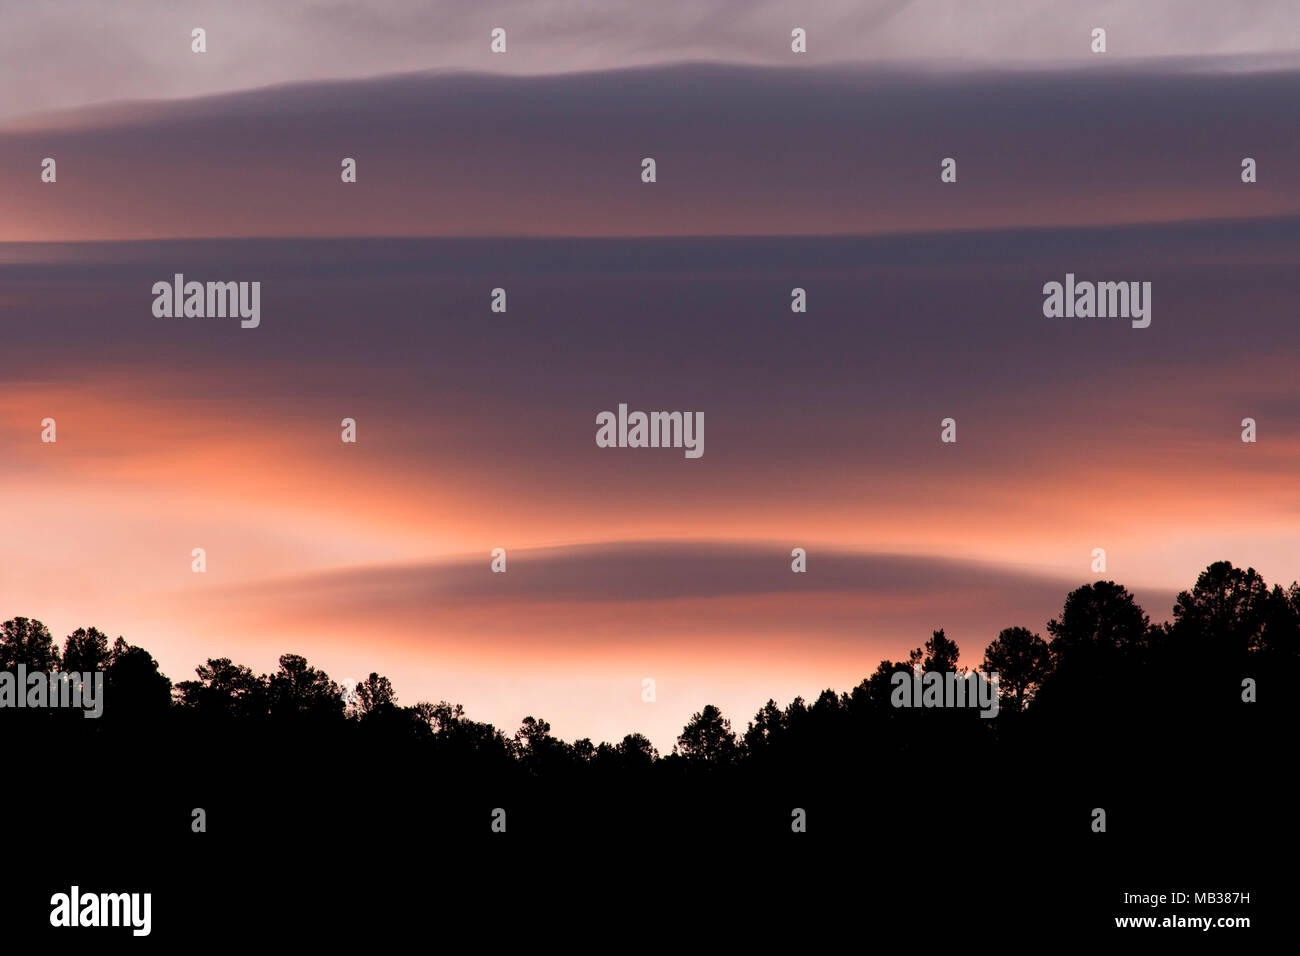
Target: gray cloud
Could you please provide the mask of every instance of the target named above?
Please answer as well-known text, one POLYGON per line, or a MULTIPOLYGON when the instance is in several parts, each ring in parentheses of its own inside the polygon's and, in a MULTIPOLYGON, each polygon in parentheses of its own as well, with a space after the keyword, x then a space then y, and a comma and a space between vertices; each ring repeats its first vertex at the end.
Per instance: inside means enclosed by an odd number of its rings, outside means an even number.
MULTIPOLYGON (((576 604, 690 600, 782 594, 809 608, 828 595, 842 593, 869 602, 874 598, 915 606, 900 616, 914 618, 923 637, 927 624, 967 627, 975 619, 1006 617, 1008 625, 1022 620, 1039 629, 1058 610, 1067 592, 1081 583, 1014 568, 975 561, 811 547, 809 559, 814 573, 792 574, 789 543, 741 543, 712 541, 678 542, 623 542, 534 549, 510 549, 508 574, 490 574, 486 554, 419 563, 333 570, 308 576, 226 589, 215 600, 271 605, 290 616, 306 613, 372 618, 424 610, 433 615, 451 607, 480 605, 497 610, 533 604, 576 604)), ((1139 595, 1155 602, 1148 610, 1154 619, 1166 617, 1174 592, 1154 591, 1139 595)))
POLYGON ((652 3, 617 0, 394 0, 377 4, 320 0, 196 0, 182 5, 164 0, 119 0, 108 8, 95 0, 18 0, 6 4, 4 30, 0 32, 0 118, 111 100, 189 97, 285 82, 366 76, 413 70, 484 70, 513 73, 560 73, 697 60, 733 63, 792 64, 966 61, 1000 66, 1086 59, 1091 28, 1101 26, 1109 31, 1110 61, 1138 57, 1235 57, 1225 65, 1249 68, 1269 61, 1267 55, 1300 51, 1300 5, 1284 0, 1224 3, 1213 0, 1019 0, 822 0, 813 7, 793 0, 658 0, 652 3), (509 52, 503 56, 489 53, 489 31, 498 25, 509 30, 509 52), (797 25, 809 33, 809 53, 798 59, 789 51, 790 30, 797 25), (208 53, 198 57, 189 51, 190 30, 198 25, 208 31, 208 53))
POLYGON ((12 239, 385 235, 660 235, 849 234, 1258 216, 1300 212, 1300 187, 1282 171, 1300 166, 1300 134, 1289 120, 1299 71, 1227 76, 1191 71, 1174 75, 1138 66, 1098 73, 1077 69, 1021 75, 1004 71, 937 75, 885 68, 786 69, 697 64, 523 79, 482 74, 412 74, 375 80, 301 84, 165 104, 86 109, 72 116, 0 129, 0 234, 12 239), (342 156, 357 157, 360 180, 355 188, 338 183, 342 156), (36 171, 45 155, 59 160, 58 188, 41 183, 36 171), (657 157, 660 180, 650 189, 639 182, 641 157, 657 157), (1260 181, 1245 189, 1239 175, 1242 156, 1258 159, 1260 181), (948 155, 959 160, 958 183, 939 184, 939 160, 948 155))

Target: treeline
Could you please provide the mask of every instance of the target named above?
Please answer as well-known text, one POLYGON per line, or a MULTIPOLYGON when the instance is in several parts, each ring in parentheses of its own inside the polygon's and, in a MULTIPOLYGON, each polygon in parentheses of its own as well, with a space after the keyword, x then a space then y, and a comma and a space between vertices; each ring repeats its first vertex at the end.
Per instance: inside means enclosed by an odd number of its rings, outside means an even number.
POLYGON ((891 704, 891 676, 897 672, 961 671, 958 646, 940 629, 903 661, 886 660, 849 692, 824 691, 811 703, 799 697, 783 707, 770 699, 740 731, 714 706, 706 705, 685 725, 671 753, 661 755, 645 736, 632 732, 616 743, 557 739, 546 721, 529 715, 512 734, 467 717, 461 705, 443 701, 401 706, 389 679, 374 672, 356 686, 352 700, 329 675, 294 653, 281 656, 275 673, 259 675, 227 658, 210 659, 196 669, 196 678, 173 684, 147 651, 88 627, 73 631, 59 648, 42 622, 20 617, 5 621, 0 639, 0 672, 24 663, 28 671, 104 671, 104 716, 85 721, 77 711, 2 710, 0 721, 59 722, 60 734, 104 733, 97 725, 165 726, 169 732, 203 739, 284 737, 398 748, 466 769, 541 777, 610 772, 616 775, 744 768, 832 768, 853 754, 929 752, 936 746, 979 756, 1028 746, 1045 735, 1082 734, 1147 725, 1175 715, 1183 728, 1212 723, 1295 679, 1300 658, 1300 585, 1269 587, 1255 571, 1219 561, 1205 570, 1191 590, 1179 593, 1169 623, 1153 624, 1128 590, 1109 580, 1081 586, 1067 595, 1062 612, 1046 624, 1046 637, 1024 627, 1007 627, 989 644, 977 669, 1000 674, 1000 713, 996 719, 981 718, 977 709, 904 710, 891 704))

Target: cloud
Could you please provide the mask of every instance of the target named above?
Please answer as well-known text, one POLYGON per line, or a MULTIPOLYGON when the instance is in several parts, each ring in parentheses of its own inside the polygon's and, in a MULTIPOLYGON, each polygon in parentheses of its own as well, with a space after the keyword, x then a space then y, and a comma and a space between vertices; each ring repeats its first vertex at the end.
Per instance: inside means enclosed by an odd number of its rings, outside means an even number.
POLYGON ((497 603, 593 602, 698 599, 762 594, 846 591, 878 596, 931 596, 948 588, 1023 586, 1039 576, 986 566, 976 562, 826 549, 816 557, 817 573, 800 578, 790 570, 790 549, 785 543, 739 543, 700 541, 598 543, 516 551, 508 577, 486 573, 488 560, 477 555, 411 565, 343 569, 305 578, 244 587, 231 596, 251 598, 267 594, 313 603, 333 597, 343 606, 357 599, 360 607, 369 607, 367 595, 380 594, 388 607, 403 603, 452 602, 487 599, 497 603))
POLYGON ((1093 27, 1110 31, 1106 66, 1134 57, 1216 57, 1229 68, 1259 68, 1274 54, 1300 50, 1300 9, 1286 0, 1264 0, 1230 5, 1210 0, 1090 0, 1021 0, 825 0, 805 8, 774 0, 661 0, 651 4, 622 0, 391 0, 381 5, 331 0, 199 0, 181 5, 161 0, 120 0, 108 18, 93 0, 66 0, 56 4, 10 3, 0 41, 0 117, 108 100, 182 98, 288 82, 361 77, 390 72, 433 69, 545 74, 702 60, 747 65, 963 61, 975 65, 1052 64, 1086 59, 1093 27), (489 51, 489 31, 498 25, 509 30, 509 53, 496 56, 489 51), (790 30, 797 25, 809 31, 809 54, 796 58, 790 51, 790 30), (208 53, 190 52, 190 33, 197 26, 208 31, 208 53))
POLYGON ((1297 72, 1230 75, 1130 70, 931 74, 874 68, 785 69, 694 65, 539 77, 427 74, 281 87, 170 104, 136 104, 0 129, 0 240, 123 239, 178 237, 790 235, 869 234, 1273 216, 1300 213, 1300 186, 1283 171, 1300 167, 1300 131, 1289 121, 1297 72), (1239 162, 1247 154, 1259 162, 1259 183, 1243 186, 1239 162), (47 155, 59 161, 59 182, 41 183, 38 163, 47 155), (944 156, 958 160, 958 182, 941 184, 938 169, 944 156), (357 159, 358 183, 340 183, 341 158, 357 159), (658 183, 640 182, 641 159, 657 158, 658 183))
MULTIPOLYGON (((10 493, 44 501, 58 488, 57 513, 9 517, 11 533, 66 525, 83 555, 117 553, 116 529, 104 531, 109 492, 171 517, 132 535, 171 534, 111 573, 164 572, 197 542, 222 542, 212 573, 249 579, 278 568, 439 555, 481 549, 644 537, 794 538, 858 547, 1074 567, 1096 546, 1106 546, 1120 580, 1171 585, 1221 556, 1294 577, 1294 511, 1285 504, 1300 445, 1300 406, 1289 384, 1297 353, 1290 323, 1300 219, 849 238, 778 239, 205 241, 55 246, 0 268, 0 298, 14 317, 0 362, 0 389, 0 430, 12 448, 1 483, 10 493), (1111 320, 1048 320, 1041 314, 1041 283, 1069 272, 1153 281, 1154 321, 1145 331, 1111 320), (154 318, 150 285, 178 270, 197 277, 251 278, 264 282, 264 324, 251 332, 225 320, 154 318), (705 457, 595 447, 595 414, 617 406, 705 411, 708 440, 705 457), (508 285, 512 311, 486 322, 489 289, 508 285), (347 414, 360 422, 360 445, 339 444, 339 421, 347 414), (791 319, 790 286, 809 288, 811 312, 791 319), (58 447, 33 440, 47 414, 59 419, 58 447), (959 443, 940 445, 937 424, 950 414, 959 420, 959 443), (1248 414, 1260 421, 1260 443, 1242 445, 1239 422, 1248 414)), ((39 532, 16 572, 57 570, 63 537, 39 532)))
MULTIPOLYGON (((1000 627, 1023 621, 1040 630, 1071 588, 1082 583, 1009 566, 915 555, 858 552, 807 542, 809 572, 792 572, 789 542, 673 541, 607 542, 547 548, 507 549, 508 572, 491 573, 487 553, 432 561, 347 568, 265 582, 224 587, 200 597, 189 592, 187 599, 293 625, 348 630, 361 622, 375 635, 392 634, 400 642, 423 639, 443 651, 465 640, 480 654, 486 642, 533 646, 543 634, 581 658, 606 639, 612 621, 623 635, 636 633, 643 646, 680 645, 681 637, 710 637, 700 652, 711 660, 720 648, 762 637, 791 646, 809 638, 849 647, 859 640, 872 647, 907 630, 924 639, 932 628, 945 627, 991 639, 1000 627), (664 628, 660 614, 685 623, 680 633, 664 628)), ((1171 607, 1173 593, 1154 592, 1171 607)))

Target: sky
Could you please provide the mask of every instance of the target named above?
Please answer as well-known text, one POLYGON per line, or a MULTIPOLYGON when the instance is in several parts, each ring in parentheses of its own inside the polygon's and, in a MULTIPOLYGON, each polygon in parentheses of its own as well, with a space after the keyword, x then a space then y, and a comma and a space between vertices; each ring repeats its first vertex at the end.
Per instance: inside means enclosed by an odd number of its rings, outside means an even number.
POLYGON ((1300 136, 1294 125, 1293 4, 1190 4, 1025 5, 1021 19, 981 4, 824 4, 810 28, 809 62, 789 63, 787 5, 695 4, 668 17, 621 4, 481 4, 470 15, 424 3, 372 12, 345 4, 166 8, 125 2, 106 15, 73 4, 12 6, 0 56, 0 108, 0 498, 0 615, 41 617, 59 637, 90 624, 149 648, 176 681, 208 656, 229 656, 265 672, 282 652, 302 653, 337 679, 387 673, 403 703, 447 698, 510 731, 530 713, 568 739, 644 732, 663 750, 704 703, 717 703, 740 730, 764 701, 845 689, 944 627, 972 667, 1001 627, 1043 628, 1073 586, 1105 576, 1129 585, 1156 620, 1209 562, 1227 558, 1285 584, 1300 576, 1294 479, 1300 448, 1296 389, 1300 136), (1043 317, 1041 287, 1070 271, 1082 279, 1151 281, 1153 323, 1043 317), (154 316, 152 285, 179 272, 191 279, 261 281, 262 323, 154 316), (705 451, 597 448, 595 415, 618 407, 705 412, 705 451), (511 29, 505 58, 467 50, 466 41, 500 22, 511 29), (187 22, 209 19, 209 54, 189 54, 187 22), (1110 30, 1111 58, 1086 56, 1092 20, 1110 30), (357 158, 358 183, 339 182, 343 156, 357 158), (957 182, 939 182, 940 159, 957 158, 957 182), (792 548, 808 550, 808 573, 790 573, 792 548), (790 312, 792 287, 807 289, 808 313, 790 312), (657 158, 658 182, 640 182, 642 157, 657 158), (506 548, 508 573, 491 574, 489 553, 506 548), (342 418, 357 419, 358 443, 340 442, 342 418), (1258 420, 1259 442, 1239 440, 1245 416, 1258 420), (207 573, 191 573, 191 548, 207 550, 207 573), (1258 183, 1240 182, 1244 156, 1257 160, 1258 183), (45 156, 58 159, 57 183, 39 180, 45 156), (940 420, 952 416, 959 441, 940 443, 940 420), (508 312, 489 311, 495 287, 508 289, 508 312), (39 441, 44 417, 57 419, 58 442, 39 441), (1095 547, 1107 550, 1106 574, 1090 570, 1095 547))
POLYGON ((158 237, 834 235, 1249 217, 1300 213, 1300 191, 1286 171, 1300 167, 1300 135, 1278 118, 1294 105, 1296 72, 1170 73, 1150 63, 1119 66, 1103 75, 1084 69, 1051 72, 1031 82, 995 69, 955 75, 871 67, 789 69, 694 64, 529 78, 480 75, 408 75, 375 80, 276 87, 176 103, 134 104, 0 126, 0 240, 131 239, 158 237), (59 164, 56 189, 32 173, 47 156, 59 164), (938 190, 940 160, 957 161, 957 182, 938 190), (1242 189, 1241 158, 1256 159, 1260 181, 1242 189), (344 157, 356 159, 358 182, 344 189, 339 172, 344 157), (641 163, 655 158, 657 183, 641 189, 641 163))
POLYGON ((979 66, 1041 66, 1089 60, 1092 29, 1107 29, 1109 63, 1120 58, 1214 58, 1224 69, 1257 69, 1300 52, 1300 7, 1288 0, 1141 0, 820 0, 812 5, 791 0, 499 0, 386 0, 382 5, 345 0, 186 0, 122 0, 107 7, 93 0, 5 0, 5 30, 0 32, 0 65, 15 81, 0 85, 0 118, 110 101, 185 98, 290 82, 348 79, 424 70, 554 74, 702 61, 735 64, 791 65, 790 33, 797 26, 807 31, 808 53, 796 64, 967 63, 979 66), (198 57, 189 51, 193 28, 207 31, 207 53, 198 57), (506 53, 490 52, 491 30, 506 29, 506 53))

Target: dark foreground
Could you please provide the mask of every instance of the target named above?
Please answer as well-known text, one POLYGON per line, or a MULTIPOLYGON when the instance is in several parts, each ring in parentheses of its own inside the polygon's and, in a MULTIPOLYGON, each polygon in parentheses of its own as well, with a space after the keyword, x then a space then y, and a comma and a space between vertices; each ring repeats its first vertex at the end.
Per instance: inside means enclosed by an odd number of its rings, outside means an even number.
POLYGON ((1269 735, 1242 738, 1235 725, 1190 741, 1173 728, 1102 756, 1104 749, 1070 752, 1070 741, 1026 764, 1018 756, 974 762, 955 750, 853 767, 833 776, 685 773, 676 780, 524 781, 427 772, 396 751, 318 748, 265 739, 260 753, 237 767, 218 741, 200 739, 166 759, 147 745, 90 755, 44 750, 27 758, 21 794, 13 775, 4 789, 8 872, 3 925, 10 941, 44 933, 49 941, 141 946, 126 929, 50 928, 51 895, 76 884, 84 891, 151 892, 153 946, 219 941, 351 939, 398 943, 403 936, 448 941, 461 929, 483 946, 504 935, 577 940, 597 933, 594 944, 705 936, 724 943, 789 928, 813 941, 837 930, 861 939, 961 940, 985 948, 1136 936, 1143 947, 1207 940, 1236 950, 1278 933, 1283 907, 1281 875, 1292 864, 1296 834, 1285 760, 1263 750, 1269 735), (1115 916, 1249 916, 1251 928, 1115 928, 1115 916), (1124 905, 1125 894, 1188 893, 1187 905, 1124 905), (1230 905, 1191 902, 1202 892, 1249 893, 1249 901, 1230 905), (792 833, 792 809, 806 810, 807 832, 792 833), (1096 806, 1107 810, 1106 833, 1091 829, 1096 806), (206 810, 206 833, 191 829, 195 807, 206 810), (505 833, 491 830, 496 808, 505 809, 505 833))

